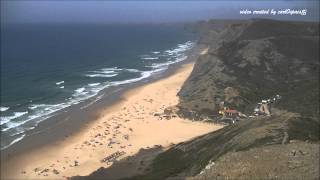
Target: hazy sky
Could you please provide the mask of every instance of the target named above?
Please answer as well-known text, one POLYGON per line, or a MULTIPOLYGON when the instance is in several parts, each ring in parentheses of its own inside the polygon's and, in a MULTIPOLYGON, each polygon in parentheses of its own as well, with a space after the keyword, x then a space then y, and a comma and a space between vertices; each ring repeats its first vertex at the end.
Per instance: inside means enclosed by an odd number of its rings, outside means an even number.
POLYGON ((286 19, 307 20, 318 20, 319 12, 319 1, 282 1, 278 0, 268 1, 260 1, 256 0, 246 1, 101 1, 70 0, 68 1, 53 0, 49 1, 43 0, 29 1, 31 0, 1 0, 1 23, 8 23, 72 23, 139 23, 152 22, 156 23, 163 22, 180 22, 202 20, 213 18, 237 19, 248 18, 252 18, 252 15, 239 15, 239 9, 255 10, 272 8, 277 9, 285 9, 289 8, 302 9, 307 9, 307 16, 292 16, 288 15, 276 16, 259 16, 266 18, 286 19))

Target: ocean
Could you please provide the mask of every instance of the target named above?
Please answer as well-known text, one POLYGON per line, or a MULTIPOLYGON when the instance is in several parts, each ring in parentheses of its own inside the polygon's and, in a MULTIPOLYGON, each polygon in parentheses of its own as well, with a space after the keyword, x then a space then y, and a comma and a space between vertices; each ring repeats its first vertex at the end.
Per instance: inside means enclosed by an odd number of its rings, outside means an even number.
POLYGON ((186 52, 194 46, 196 36, 179 25, 167 25, 145 24, 128 25, 58 24, 20 24, 18 25, 9 25, 1 27, 1 104, 0 111, 1 123, 1 149, 7 148, 24 138, 29 130, 34 129, 40 122, 57 115, 65 109, 91 98, 96 98, 101 91, 111 87, 138 82, 160 73, 164 73, 170 65, 186 60, 186 52))

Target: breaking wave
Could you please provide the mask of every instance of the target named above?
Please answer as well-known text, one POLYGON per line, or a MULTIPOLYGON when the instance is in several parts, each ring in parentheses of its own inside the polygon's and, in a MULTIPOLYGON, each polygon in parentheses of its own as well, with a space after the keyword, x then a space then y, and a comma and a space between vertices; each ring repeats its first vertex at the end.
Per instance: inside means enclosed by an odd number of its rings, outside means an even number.
POLYGON ((3 112, 9 110, 9 107, 0 107, 0 111, 3 112))
MULTIPOLYGON (((9 112, 7 116, 1 116, 1 131, 5 132, 17 137, 10 142, 4 145, 1 144, 1 149, 4 149, 21 140, 26 136, 25 132, 36 127, 38 123, 50 117, 57 115, 59 111, 60 111, 75 104, 78 104, 90 98, 96 97, 94 103, 103 97, 98 93, 107 88, 137 82, 146 79, 151 76, 165 71, 170 65, 183 61, 188 58, 186 57, 185 52, 193 47, 194 43, 190 41, 182 44, 178 44, 175 48, 163 51, 152 51, 148 54, 143 56, 142 59, 149 60, 141 69, 133 68, 128 68, 110 67, 86 72, 81 76, 88 77, 88 82, 87 84, 70 90, 70 87, 65 87, 65 81, 59 81, 54 83, 63 91, 67 90, 72 92, 70 97, 65 98, 64 102, 53 104, 30 104, 25 110, 14 112, 9 112), (124 79, 123 77, 128 77, 124 79)), ((9 111, 9 107, 3 107, 0 108, 1 112, 9 111)), ((80 108, 86 108, 92 102, 80 108)))

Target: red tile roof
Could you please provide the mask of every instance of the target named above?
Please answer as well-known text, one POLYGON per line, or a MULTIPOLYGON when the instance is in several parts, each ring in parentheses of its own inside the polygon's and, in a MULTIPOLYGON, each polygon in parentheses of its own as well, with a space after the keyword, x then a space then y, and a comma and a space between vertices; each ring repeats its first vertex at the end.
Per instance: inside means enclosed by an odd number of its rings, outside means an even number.
POLYGON ((236 110, 229 109, 224 111, 226 113, 238 113, 238 111, 236 110))

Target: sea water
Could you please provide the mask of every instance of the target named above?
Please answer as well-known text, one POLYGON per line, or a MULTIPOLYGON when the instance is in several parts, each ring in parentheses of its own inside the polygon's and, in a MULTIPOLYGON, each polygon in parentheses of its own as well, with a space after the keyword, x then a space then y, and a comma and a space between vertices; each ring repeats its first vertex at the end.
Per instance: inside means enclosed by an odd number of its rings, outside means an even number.
POLYGON ((79 24, 75 25, 65 24, 21 24, 2 26, 1 53, 1 104, 0 111, 1 119, 0 123, 1 129, 1 150, 21 140, 26 136, 26 132, 36 127, 38 123, 58 114, 63 109, 97 96, 100 91, 106 90, 110 87, 116 87, 123 84, 128 84, 140 81, 158 73, 162 73, 171 65, 186 59, 186 52, 194 46, 195 35, 187 31, 180 25, 157 25, 153 24, 129 25, 105 25, 79 24))

